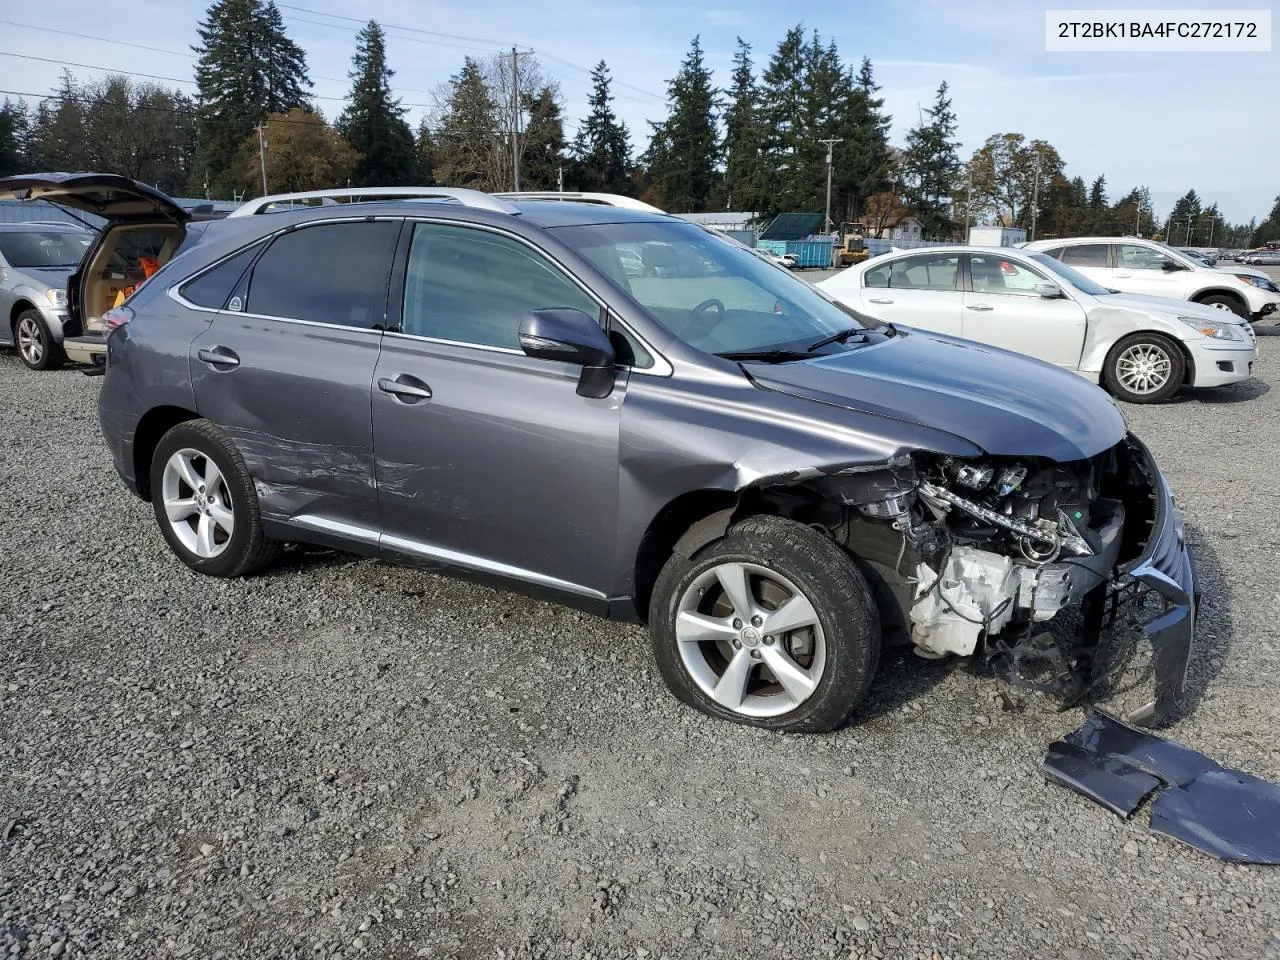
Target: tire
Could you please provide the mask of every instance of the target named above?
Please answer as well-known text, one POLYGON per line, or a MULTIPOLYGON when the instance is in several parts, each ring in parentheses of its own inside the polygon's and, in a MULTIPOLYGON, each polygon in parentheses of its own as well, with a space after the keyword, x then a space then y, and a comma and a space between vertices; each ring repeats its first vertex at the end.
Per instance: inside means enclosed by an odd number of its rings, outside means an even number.
POLYGON ((28 309, 18 314, 13 323, 13 342, 21 360, 28 368, 38 371, 56 369, 64 363, 65 357, 60 344, 55 341, 44 318, 38 310, 28 309))
POLYGON ((178 424, 166 432, 155 449, 150 470, 152 501, 158 525, 173 552, 191 569, 210 576, 237 577, 252 573, 273 559, 280 546, 266 537, 262 527, 259 504, 252 478, 240 453, 226 433, 207 420, 198 419, 178 424))
POLYGON ((1212 307, 1222 307, 1241 317, 1248 318, 1247 306, 1239 299, 1227 294, 1212 294, 1195 301, 1202 305, 1212 307))
POLYGON ((748 518, 732 526, 725 536, 699 550, 691 560, 673 554, 657 577, 650 605, 650 630, 656 664, 676 698, 716 718, 779 731, 815 733, 831 731, 845 722, 867 691, 878 665, 881 638, 878 612, 869 587, 851 558, 827 537, 799 523, 768 516, 748 518), (809 625, 769 634, 769 618, 778 624, 784 608, 796 613, 792 621, 809 625), (732 605, 720 577, 744 585, 751 595, 732 605), (749 605, 760 619, 737 619, 740 605, 749 605), (779 683, 773 664, 788 672, 788 684, 779 683), (798 594, 810 605, 805 607, 785 607, 798 594))
POLYGON ((1109 353, 1104 371, 1106 386, 1118 399, 1137 404, 1162 402, 1168 399, 1182 386, 1186 371, 1185 360, 1180 348, 1170 339, 1155 333, 1138 333, 1121 339, 1109 353))

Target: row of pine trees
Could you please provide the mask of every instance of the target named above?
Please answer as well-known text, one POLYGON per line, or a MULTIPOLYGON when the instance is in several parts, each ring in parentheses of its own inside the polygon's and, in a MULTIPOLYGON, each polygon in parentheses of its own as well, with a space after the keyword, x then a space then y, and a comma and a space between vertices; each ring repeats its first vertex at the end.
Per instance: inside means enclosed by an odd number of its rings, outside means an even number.
POLYGON ((57 92, 33 106, 8 100, 0 111, 0 174, 29 169, 100 169, 123 173, 173 193, 224 198, 272 192, 339 186, 441 184, 491 190, 512 189, 517 172, 522 189, 596 190, 637 196, 671 211, 821 211, 825 204, 830 147, 832 221, 861 220, 878 233, 909 214, 921 220, 926 238, 945 239, 962 234, 964 222, 1035 226, 1040 235, 1143 233, 1186 245, 1239 244, 1280 235, 1276 209, 1261 227, 1226 224, 1217 208, 1189 191, 1161 221, 1144 186, 1110 200, 1104 179, 1067 178, 1063 159, 1051 144, 1014 133, 993 134, 966 160, 961 160, 956 118, 945 82, 898 149, 889 144, 890 123, 870 59, 846 61, 833 40, 794 26, 760 65, 751 46, 739 38, 726 88, 718 87, 697 36, 666 89, 667 116, 642 133, 629 130, 615 111, 611 72, 603 59, 593 69, 587 111, 570 140, 559 87, 532 54, 467 59, 440 90, 416 131, 393 90, 384 30, 372 20, 357 34, 348 94, 333 122, 327 122, 312 92, 305 53, 287 34, 279 9, 272 0, 216 0, 199 23, 194 97, 120 74, 83 85, 67 72, 57 92))

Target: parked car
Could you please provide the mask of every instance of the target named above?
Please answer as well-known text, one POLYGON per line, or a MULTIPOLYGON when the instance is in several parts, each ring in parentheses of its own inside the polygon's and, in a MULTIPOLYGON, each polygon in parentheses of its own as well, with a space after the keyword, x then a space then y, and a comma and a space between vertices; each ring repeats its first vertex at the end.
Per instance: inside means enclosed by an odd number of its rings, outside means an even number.
POLYGON ((1266 250, 1252 253, 1248 261, 1249 265, 1264 266, 1271 266, 1280 265, 1280 250, 1266 250))
POLYGON ((1165 401, 1183 386, 1216 386, 1247 379, 1257 358, 1256 338, 1249 322, 1219 309, 1171 299, 1115 293, 1042 252, 965 246, 951 246, 902 252, 845 270, 817 285, 847 306, 881 320, 974 340, 1039 358, 1105 386, 1118 398, 1137 403, 1165 401))
POLYGON ((1184 255, 1200 262, 1207 266, 1212 267, 1216 266, 1217 259, 1216 255, 1199 250, 1187 248, 1178 248, 1178 251, 1184 255))
POLYGON ((67 281, 93 238, 93 232, 69 223, 28 222, 0 224, 0 316, 5 322, 0 325, 0 345, 16 347, 19 357, 30 369, 41 370, 59 367, 64 359, 62 344, 67 311, 66 290, 67 281))
POLYGON ((796 269, 798 266, 798 258, 793 254, 785 253, 783 254, 768 254, 771 260, 778 265, 790 269, 796 269))
POLYGON ((1126 237, 1077 238, 1034 241, 1020 248, 1029 251, 1041 251, 1067 264, 1100 285, 1123 292, 1164 297, 1220 307, 1255 321, 1268 317, 1280 307, 1280 287, 1264 272, 1238 268, 1214 269, 1158 242, 1126 237))
MULTIPOLYGON (((476 577, 605 615, 647 622, 660 671, 680 699, 716 717, 787 731, 825 731, 845 721, 871 684, 883 643, 909 643, 928 656, 987 654, 999 662, 1068 605, 1126 604, 1140 583, 1164 600, 1165 612, 1148 627, 1156 652, 1156 699, 1135 718, 1154 723, 1175 711, 1191 648, 1195 590, 1192 561, 1166 481, 1107 395, 1075 375, 1022 356, 862 317, 733 243, 677 218, 602 204, 502 199, 468 190, 431 188, 432 203, 396 200, 238 216, 211 224, 106 318, 108 355, 99 404, 104 437, 122 481, 151 505, 173 553, 196 572, 230 578, 261 568, 285 541, 311 542, 476 577), (673 275, 627 276, 617 250, 660 244, 673 275)), ((1086 690, 1106 656, 1100 616, 1083 618, 1058 677, 1064 694, 1086 690)), ((155 198, 139 187, 137 211, 151 210, 155 198)))

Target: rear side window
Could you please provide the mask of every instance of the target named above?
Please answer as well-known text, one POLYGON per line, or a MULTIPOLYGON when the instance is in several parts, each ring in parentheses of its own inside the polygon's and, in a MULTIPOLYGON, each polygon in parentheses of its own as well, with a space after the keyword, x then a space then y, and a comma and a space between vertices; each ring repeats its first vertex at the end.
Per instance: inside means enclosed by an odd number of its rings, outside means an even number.
POLYGON ((900 289, 912 289, 948 291, 955 290, 959 261, 958 255, 924 255, 895 260, 881 265, 867 272, 864 281, 866 287, 888 287, 900 289))
POLYGON ((1108 264, 1108 244, 1080 244, 1066 247, 1062 250, 1061 261, 1072 266, 1097 267, 1106 268, 1108 264))
POLYGON ((261 250, 261 244, 256 244, 233 256, 182 286, 179 292, 183 298, 194 305, 214 309, 222 309, 230 296, 254 258, 261 250))
POLYGON ((387 288, 400 225, 398 221, 358 221, 302 227, 278 237, 253 267, 245 313, 357 328, 381 328, 385 321, 387 288))

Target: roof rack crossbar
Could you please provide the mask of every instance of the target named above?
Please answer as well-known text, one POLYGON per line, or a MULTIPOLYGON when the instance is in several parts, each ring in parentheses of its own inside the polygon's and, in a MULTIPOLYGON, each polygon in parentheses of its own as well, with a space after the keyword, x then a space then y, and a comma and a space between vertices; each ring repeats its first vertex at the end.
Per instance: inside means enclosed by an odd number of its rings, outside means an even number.
POLYGON ((277 205, 288 207, 308 201, 318 201, 322 205, 329 203, 389 200, 453 200, 465 206, 511 215, 519 212, 515 207, 494 195, 467 188, 433 187, 374 187, 331 189, 270 195, 248 201, 230 213, 228 217, 241 217, 273 212, 270 208, 277 205))

